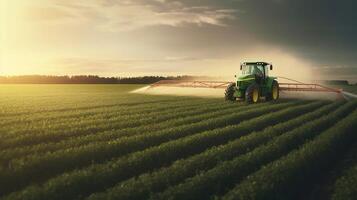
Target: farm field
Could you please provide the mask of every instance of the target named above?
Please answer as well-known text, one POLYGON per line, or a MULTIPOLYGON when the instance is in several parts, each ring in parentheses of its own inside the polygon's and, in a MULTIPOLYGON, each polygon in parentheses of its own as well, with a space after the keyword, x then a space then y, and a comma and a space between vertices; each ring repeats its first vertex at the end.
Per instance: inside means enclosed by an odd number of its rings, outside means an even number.
POLYGON ((135 94, 130 92, 144 85, 0 85, 0 199, 94 199, 355 199, 357 191, 357 101, 339 101, 296 99, 281 99, 276 102, 264 102, 252 105, 248 105, 242 102, 226 102, 221 98, 213 98, 135 94))

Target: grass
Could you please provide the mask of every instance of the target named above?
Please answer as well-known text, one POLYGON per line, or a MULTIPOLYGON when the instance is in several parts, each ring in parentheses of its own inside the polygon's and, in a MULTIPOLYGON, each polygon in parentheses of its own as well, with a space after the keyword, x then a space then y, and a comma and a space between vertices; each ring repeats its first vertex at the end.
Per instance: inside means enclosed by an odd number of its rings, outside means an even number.
MULTIPOLYGON (((211 98, 180 96, 156 96, 128 93, 141 85, 0 85, 0 193, 0 198, 9 199, 166 199, 207 199, 211 198, 246 199, 257 199, 296 198, 301 191, 309 191, 309 186, 318 182, 323 174, 333 170, 325 166, 329 163, 342 159, 346 149, 357 143, 357 139, 351 132, 357 122, 355 110, 357 102, 288 99, 251 105, 240 102, 230 103, 218 98, 211 98), (309 182, 299 178, 309 176, 309 182)), ((336 199, 347 198, 353 194, 343 191, 357 186, 350 177, 354 177, 355 167, 346 165, 346 170, 332 187, 336 188, 332 196, 336 199)))

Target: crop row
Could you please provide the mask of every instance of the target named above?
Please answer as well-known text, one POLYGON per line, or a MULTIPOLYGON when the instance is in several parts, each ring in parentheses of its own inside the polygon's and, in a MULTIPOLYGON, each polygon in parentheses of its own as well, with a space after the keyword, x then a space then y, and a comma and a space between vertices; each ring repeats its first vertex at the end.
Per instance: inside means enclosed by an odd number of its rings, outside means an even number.
MULTIPOLYGON (((7 139, 15 137, 19 135, 29 135, 40 134, 46 132, 50 129, 52 133, 50 134, 56 134, 61 131, 73 129, 77 127, 89 126, 95 124, 99 124, 104 123, 109 124, 115 122, 119 125, 121 124, 117 122, 128 121, 133 121, 142 120, 140 121, 151 119, 150 117, 146 118, 143 118, 143 114, 154 116, 169 114, 170 111, 175 112, 193 110, 197 109, 198 105, 206 106, 200 102, 194 105, 184 106, 185 104, 181 107, 179 105, 175 105, 171 107, 167 105, 168 109, 164 106, 153 106, 150 108, 151 112, 134 108, 129 111, 125 110, 124 111, 118 110, 120 111, 112 110, 114 111, 105 112, 91 116, 78 117, 74 119, 72 118, 67 118, 59 120, 40 120, 34 123, 17 123, 10 126, 4 126, 0 129, 5 133, 0 136, 2 140, 3 139, 7 139), (163 107, 165 109, 163 112, 163 107)), ((212 103, 206 103, 207 106, 215 104, 212 103)), ((218 104, 222 106, 225 104, 218 104)))
MULTIPOLYGON (((64 112, 68 111, 75 110, 79 111, 84 110, 107 107, 126 106, 135 106, 144 102, 147 104, 156 103, 164 103, 177 102, 181 100, 189 100, 194 98, 180 97, 182 98, 172 97, 161 97, 154 100, 150 97, 146 98, 148 99, 142 98, 146 96, 140 96, 139 101, 133 101, 133 96, 131 95, 124 98, 116 98, 110 97, 113 99, 112 103, 98 105, 98 100, 93 99, 93 105, 89 104, 88 106, 83 106, 83 104, 74 104, 78 103, 73 97, 69 97, 68 105, 64 103, 62 98, 55 98, 57 99, 52 98, 49 100, 56 100, 51 102, 47 99, 43 101, 52 105, 53 109, 48 109, 52 106, 47 106, 42 103, 37 101, 40 99, 36 98, 37 102, 33 102, 26 97, 28 99, 27 106, 25 101, 18 102, 19 105, 16 105, 16 102, 11 102, 11 104, 3 103, 4 107, 1 109, 8 108, 6 111, 4 110, 0 112, 6 114, 1 116, 0 117, 5 117, 7 118, 12 117, 16 118, 24 115, 27 116, 37 114, 45 115, 49 113, 58 112, 64 112), (35 109, 32 105, 43 105, 36 109, 35 109), (27 112, 25 108, 30 108, 27 112), (80 107, 76 107, 76 105, 80 105, 80 107), (62 106, 59 108, 57 107, 62 106)), ((87 102, 91 99, 86 99, 85 102, 87 102)), ((78 97, 82 99, 84 97, 78 97)))
POLYGON ((337 165, 334 165, 334 169, 329 172, 332 176, 328 177, 330 178, 326 186, 324 191, 328 191, 323 193, 326 197, 326 192, 330 199, 335 200, 350 200, 354 199, 357 195, 357 144, 357 139, 354 144, 351 145, 351 149, 348 151, 338 163, 337 165))
POLYGON ((331 128, 324 132, 315 139, 307 143, 297 150, 292 152, 278 160, 272 162, 253 174, 227 194, 224 197, 224 199, 297 199, 299 193, 312 186, 316 181, 316 177, 318 177, 338 159, 340 155, 345 153, 349 146, 357 140, 357 136, 355 131, 357 127, 357 109, 354 112, 331 128))
MULTIPOLYGON (((213 106, 207 109, 201 108, 200 112, 195 112, 194 115, 188 115, 188 112, 178 113, 170 113, 170 115, 166 115, 166 120, 161 123, 152 123, 144 124, 141 126, 125 128, 118 130, 114 129, 107 131, 98 132, 94 134, 79 135, 73 136, 68 139, 61 140, 57 143, 53 142, 44 143, 43 137, 38 141, 43 142, 40 144, 29 146, 24 146, 15 148, 11 148, 1 151, 0 152, 0 161, 5 162, 8 160, 31 154, 36 154, 38 157, 38 153, 49 152, 63 149, 76 147, 86 145, 95 142, 104 142, 110 140, 114 140, 126 136, 130 136, 144 134, 148 129, 150 132, 161 131, 168 129, 172 129, 172 127, 176 127, 198 122, 205 120, 216 118, 233 112, 240 111, 244 111, 257 108, 255 107, 231 107, 225 108, 224 106, 216 108, 213 106), (188 116, 178 118, 178 117, 184 115, 188 116)), ((56 141, 53 137, 59 138, 62 135, 54 135, 51 139, 51 141, 56 141)))
POLYGON ((80 92, 75 94, 70 94, 66 92, 55 95, 40 96, 36 96, 32 93, 28 95, 21 95, 21 99, 17 96, 13 96, 3 103, 7 106, 4 108, 13 108, 13 110, 6 110, 16 115, 23 115, 42 112, 42 113, 60 111, 67 111, 73 109, 84 109, 103 106, 119 105, 126 106, 136 105, 145 102, 151 103, 154 102, 164 101, 168 102, 172 101, 176 101, 179 99, 195 99, 191 97, 159 96, 155 96, 135 94, 130 94, 123 92, 119 89, 120 90, 111 90, 108 94, 108 90, 107 92, 94 93, 93 91, 89 91, 85 93, 80 92), (30 107, 33 105, 40 105, 37 107, 30 107))
POLYGON ((140 107, 144 109, 151 106, 155 105, 166 104, 170 104, 174 105, 177 103, 193 101, 205 101, 202 99, 198 99, 194 100, 190 99, 185 99, 181 100, 173 101, 166 102, 165 100, 156 102, 152 102, 134 105, 126 106, 120 105, 122 104, 99 105, 91 107, 73 108, 69 110, 63 110, 48 112, 41 113, 41 112, 37 113, 20 115, 11 116, 11 112, 9 116, 3 117, 1 118, 4 120, 10 122, 14 121, 23 122, 34 120, 49 119, 59 119, 67 117, 77 117, 79 113, 80 114, 93 114, 102 112, 104 110, 108 111, 111 110, 121 110, 119 109, 127 110, 132 109, 137 107, 139 108, 140 107))
POLYGON ((357 197, 357 164, 356 164, 345 171, 342 177, 339 178, 336 182, 334 186, 334 192, 332 195, 332 199, 335 200, 351 200, 357 197))
POLYGON ((255 117, 259 115, 296 104, 300 104, 304 102, 293 102, 288 103, 272 105, 259 109, 248 110, 244 112, 236 113, 191 124, 175 127, 161 131, 129 137, 120 138, 120 139, 108 142, 96 143, 82 147, 69 149, 52 153, 45 154, 44 156, 38 157, 36 155, 23 159, 15 160, 11 168, 0 172, 0 180, 15 180, 12 184, 8 181, 3 188, 13 185, 26 184, 30 181, 41 179, 36 174, 41 174, 41 177, 50 177, 63 172, 63 171, 87 165, 92 163, 106 160, 116 156, 119 156, 136 151, 142 150, 151 146, 159 145, 161 143, 187 136, 202 131, 212 129, 219 127, 223 127, 230 124, 238 123, 243 120, 255 117), (16 177, 21 178, 22 181, 18 181, 16 177))
POLYGON ((169 112, 161 112, 164 114, 159 116, 160 112, 148 114, 143 113, 141 114, 129 116, 123 116, 119 115, 113 118, 105 120, 107 118, 88 120, 71 120, 67 123, 61 124, 53 124, 49 123, 44 126, 46 127, 41 127, 41 130, 29 130, 27 134, 23 134, 17 133, 13 134, 13 137, 7 138, 2 140, 0 145, 3 149, 8 148, 13 148, 18 146, 35 145, 40 143, 56 141, 70 137, 88 135, 109 130, 113 131, 133 127, 137 127, 142 125, 149 124, 172 119, 183 116, 186 114, 190 115, 203 113, 220 109, 224 109, 224 107, 212 107, 200 110, 187 108, 181 109, 172 109, 173 113, 169 112))
MULTIPOLYGON (((130 119, 130 120, 120 116, 110 120, 106 120, 105 123, 99 123, 95 120, 91 123, 83 125, 77 124, 71 124, 66 128, 62 127, 58 130, 53 129, 49 129, 34 133, 35 134, 24 134, 26 135, 17 134, 16 133, 17 137, 11 138, 0 142, 2 149, 28 145, 33 145, 41 143, 60 141, 61 140, 69 137, 78 136, 89 135, 94 133, 101 132, 108 130, 114 131, 127 128, 136 127, 144 125, 151 124, 159 122, 195 114, 206 113, 209 111, 220 110, 220 109, 229 108, 229 105, 221 105, 215 106, 207 105, 207 107, 204 107, 198 110, 190 108, 184 108, 179 112, 175 112, 167 111, 167 115, 158 115, 158 113, 149 114, 147 115, 143 114, 130 119)), ((86 120, 85 123, 89 123, 86 120)))
POLYGON ((343 102, 339 102, 321 107, 320 109, 314 110, 318 105, 312 105, 299 110, 295 114, 300 117, 293 118, 293 115, 285 117, 287 121, 267 128, 261 131, 252 133, 220 146, 216 146, 200 154, 195 155, 186 159, 178 160, 170 166, 151 173, 147 173, 120 183, 116 186, 110 189, 105 192, 92 195, 90 199, 147 199, 150 194, 159 192, 170 186, 177 184, 189 177, 194 176, 196 172, 207 170, 212 168, 220 162, 231 159, 237 156, 248 152, 253 148, 269 141, 285 132, 295 128, 309 121, 322 116, 334 110, 338 106, 343 102))
POLYGON ((152 196, 153 199, 167 199, 168 197, 171 199, 187 199, 208 198, 213 195, 219 195, 225 192, 225 190, 231 188, 236 183, 251 173, 257 170, 262 166, 282 156, 301 145, 306 141, 312 139, 322 131, 332 126, 336 121, 350 113, 350 110, 356 108, 356 103, 347 103, 334 112, 316 120, 309 122, 274 139, 266 144, 262 145, 243 155, 237 157, 232 160, 223 162, 210 170, 202 172, 195 176, 187 179, 183 183, 169 188, 163 192, 152 196))
MULTIPOLYGON (((73 93, 69 93, 73 86, 64 86, 59 93, 57 89, 49 90, 39 87, 37 91, 32 92, 27 89, 27 86, 22 85, 16 88, 17 94, 10 91, 0 92, 2 95, 0 111, 0 118, 3 116, 13 116, 30 115, 33 113, 38 113, 42 112, 44 115, 48 112, 59 111, 64 111, 79 108, 93 107, 101 105, 110 105, 115 104, 130 105, 139 104, 145 101, 149 102, 163 100, 176 100, 179 98, 171 97, 156 97, 152 96, 151 98, 147 95, 141 95, 140 99, 137 95, 129 94, 122 89, 122 86, 113 87, 109 90, 105 90, 98 92, 93 92, 93 85, 90 90, 84 91, 80 89, 73 93)), ((52 88, 57 86, 50 85, 45 87, 52 88)), ((0 86, 0 90, 4 91, 2 86, 0 86)), ((79 87, 86 87, 82 85, 79 87)))
MULTIPOLYGON (((182 136, 179 131, 175 134, 181 135, 180 137, 174 137, 164 141, 157 142, 157 137, 149 137, 140 143, 146 147, 139 147, 144 151, 136 150, 137 152, 124 157, 120 157, 104 164, 95 164, 84 169, 73 171, 52 179, 40 186, 30 186, 23 191, 14 195, 21 198, 25 198, 24 194, 31 192, 31 198, 55 198, 64 199, 73 198, 80 194, 86 195, 94 191, 99 191, 111 186, 117 182, 122 181, 131 177, 163 166, 169 164, 178 159, 181 159, 203 151, 210 147, 226 143, 233 139, 238 138, 255 130, 260 130, 268 126, 279 122, 282 117, 287 115, 290 116, 298 110, 312 105, 304 105, 291 107, 293 104, 297 105, 302 102, 297 103, 291 103, 274 105, 252 111, 249 111, 231 115, 214 121, 207 120, 203 127, 225 127, 194 134, 188 137, 182 136), (229 126, 229 124, 235 124, 243 120, 246 120, 237 125, 229 126), (149 148, 151 146, 155 147, 149 148), (57 196, 52 195, 57 194, 57 196)), ((124 146, 124 150, 129 148, 125 145, 121 145, 116 148, 124 146)), ((315 102, 314 104, 321 104, 315 102)))
MULTIPOLYGON (((105 141, 111 139, 115 139, 126 136, 130 136, 144 134, 148 129, 150 132, 161 131, 164 129, 170 129, 177 126, 185 125, 189 123, 199 122, 203 120, 210 119, 229 114, 233 112, 250 110, 257 108, 252 106, 241 107, 232 105, 233 106, 209 106, 202 108, 198 111, 175 112, 162 116, 158 118, 152 117, 155 123, 149 122, 143 123, 135 127, 127 126, 128 127, 108 128, 103 131, 90 132, 84 127, 83 129, 88 131, 78 132, 74 134, 67 135, 67 133, 57 134, 43 134, 31 138, 23 136, 12 140, 2 141, 2 147, 8 147, 8 149, 1 151, 2 158, 11 157, 12 151, 14 155, 34 151, 44 152, 51 149, 56 150, 58 146, 59 148, 69 146, 66 144, 74 144, 75 146, 89 144, 87 143, 105 141)), ((257 107, 264 107, 267 104, 262 104, 257 107)), ((130 123, 130 121, 126 123, 130 123)))
POLYGON ((82 110, 76 110, 76 109, 64 112, 60 112, 50 113, 46 115, 41 113, 19 117, 12 117, 4 118, 0 121, 1 129, 7 128, 8 127, 15 124, 20 127, 31 124, 32 126, 36 126, 36 124, 41 123, 48 121, 52 123, 62 123, 60 122, 76 119, 76 120, 84 118, 98 118, 112 114, 119 114, 130 115, 140 113, 147 113, 156 111, 163 108, 167 109, 171 109, 178 108, 181 106, 185 106, 190 107, 196 106, 203 104, 220 104, 215 101, 208 101, 201 99, 196 100, 184 100, 177 102, 171 102, 167 103, 163 102, 151 103, 145 103, 137 105, 129 106, 114 106, 110 107, 106 106, 92 109, 82 110))

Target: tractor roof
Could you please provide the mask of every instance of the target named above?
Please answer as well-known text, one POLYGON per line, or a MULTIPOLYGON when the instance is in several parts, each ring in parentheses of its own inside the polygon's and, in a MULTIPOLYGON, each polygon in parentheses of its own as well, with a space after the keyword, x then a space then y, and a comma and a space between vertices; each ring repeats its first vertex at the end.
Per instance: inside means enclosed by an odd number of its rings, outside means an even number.
POLYGON ((270 63, 264 62, 245 62, 242 64, 247 65, 261 65, 265 66, 266 65, 270 65, 270 63))

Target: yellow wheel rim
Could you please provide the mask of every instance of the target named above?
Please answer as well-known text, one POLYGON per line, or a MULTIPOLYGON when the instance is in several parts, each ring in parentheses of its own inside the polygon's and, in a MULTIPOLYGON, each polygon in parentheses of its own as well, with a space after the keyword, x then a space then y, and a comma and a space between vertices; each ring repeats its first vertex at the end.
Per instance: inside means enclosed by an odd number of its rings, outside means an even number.
POLYGON ((272 94, 274 95, 272 95, 274 100, 276 100, 278 97, 278 89, 277 85, 274 85, 273 88, 272 94))
POLYGON ((253 91, 253 102, 256 103, 258 101, 259 95, 258 89, 255 88, 253 91))

